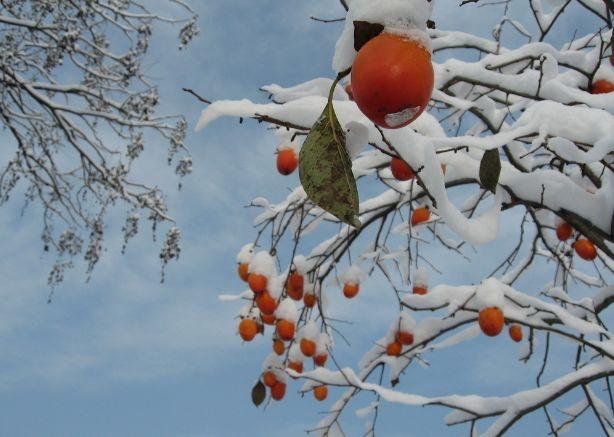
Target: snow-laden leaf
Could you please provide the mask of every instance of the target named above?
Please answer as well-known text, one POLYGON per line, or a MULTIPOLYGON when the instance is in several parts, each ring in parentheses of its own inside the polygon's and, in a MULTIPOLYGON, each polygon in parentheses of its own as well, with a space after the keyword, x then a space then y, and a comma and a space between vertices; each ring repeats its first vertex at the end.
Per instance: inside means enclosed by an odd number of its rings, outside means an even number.
POLYGON ((299 164, 299 173, 301 182, 308 196, 316 205, 335 216, 344 222, 354 226, 360 226, 358 215, 359 202, 356 184, 352 171, 352 163, 346 148, 344 132, 337 118, 332 101, 332 95, 339 78, 332 85, 327 104, 319 118, 313 126, 300 151, 299 164))
POLYGON ((495 193, 501 170, 501 164, 498 149, 492 149, 486 151, 481 159, 479 173, 480 181, 483 187, 495 193))

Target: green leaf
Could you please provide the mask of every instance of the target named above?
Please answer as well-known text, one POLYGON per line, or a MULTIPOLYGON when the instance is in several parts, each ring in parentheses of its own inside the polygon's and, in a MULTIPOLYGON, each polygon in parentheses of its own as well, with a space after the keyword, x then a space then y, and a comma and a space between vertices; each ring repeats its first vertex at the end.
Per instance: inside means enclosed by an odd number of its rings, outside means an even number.
POLYGON ((352 163, 345 145, 345 134, 336 116, 332 101, 333 91, 340 78, 339 76, 332 85, 327 104, 323 112, 310 131, 301 149, 299 159, 299 170, 300 180, 309 198, 318 206, 349 225, 359 227, 361 223, 358 219, 359 205, 358 193, 355 180, 352 172, 352 163))
POLYGON ((479 172, 480 181, 483 187, 495 193, 499 179, 501 170, 501 163, 498 149, 493 149, 485 152, 481 160, 479 172))
POLYGON ((253 388, 251 394, 252 401, 255 406, 257 407, 262 404, 266 396, 266 389, 263 383, 259 380, 253 388))
POLYGON ((354 47, 357 52, 370 40, 378 35, 383 32, 384 26, 380 24, 376 23, 371 23, 364 21, 354 21, 354 47))

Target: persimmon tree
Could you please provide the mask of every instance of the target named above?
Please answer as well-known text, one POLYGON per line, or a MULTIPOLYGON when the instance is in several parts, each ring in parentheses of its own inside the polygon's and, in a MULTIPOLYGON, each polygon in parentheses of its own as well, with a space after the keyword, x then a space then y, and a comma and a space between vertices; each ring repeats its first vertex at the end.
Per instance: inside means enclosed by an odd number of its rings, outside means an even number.
POLYGON ((150 9, 145 2, 123 0, 0 0, 0 122, 5 132, 5 147, 13 146, 16 151, 0 173, 0 204, 6 203, 18 185, 23 184, 26 205, 37 202, 42 208, 44 250, 57 252, 58 258, 48 278, 51 287, 62 281, 65 269, 71 266, 75 256, 83 253, 89 275, 101 256, 108 212, 115 206, 124 207, 127 212, 123 233, 125 243, 138 232, 140 216, 144 213, 155 229, 158 224, 165 222, 170 224, 160 255, 163 264, 178 256, 180 234, 167 210, 164 192, 133 177, 131 169, 143 151, 150 134, 168 143, 168 162, 180 177, 191 173, 192 162, 184 142, 187 124, 182 117, 155 114, 160 99, 156 87, 146 75, 143 64, 155 26, 164 23, 179 25, 179 48, 184 48, 197 33, 196 15, 186 2, 179 0, 167 1, 176 16, 167 16, 150 9))
MULTIPOLYGON (((614 372, 614 344, 604 316, 614 300, 612 281, 614 242, 614 107, 612 53, 612 2, 608 0, 533 0, 434 2, 426 0, 344 0, 330 4, 346 14, 332 63, 336 79, 319 78, 288 88, 276 85, 263 86, 272 102, 226 101, 206 102, 197 129, 225 115, 253 119, 276 130, 279 150, 299 150, 300 184, 283 200, 252 199, 250 205, 263 211, 255 218, 256 236, 238 253, 238 272, 249 287, 237 294, 221 296, 224 301, 243 301, 238 329, 244 341, 252 341, 260 332, 272 338, 274 351, 265 358, 261 376, 252 393, 256 405, 265 400, 267 385, 274 400, 282 399, 291 380, 301 378, 300 392, 312 392, 317 400, 336 396, 328 414, 311 430, 325 436, 343 429, 343 415, 360 392, 371 392, 375 398, 368 435, 375 433, 379 409, 388 401, 413 406, 439 406, 449 409, 446 425, 468 424, 469 434, 500 435, 529 413, 541 410, 553 436, 567 430, 581 415, 591 415, 606 435, 614 433, 614 405, 610 379, 614 372), (542 360, 536 388, 491 397, 473 394, 426 397, 403 384, 415 365, 437 359, 437 350, 465 343, 479 335, 500 336, 507 324, 511 341, 520 342, 520 361, 542 360), (368 275, 378 275, 387 282, 399 308, 388 332, 373 333, 373 345, 356 364, 336 355, 334 344, 343 340, 343 325, 333 318, 328 296, 337 292, 356 300, 368 275), (480 246, 498 240, 501 221, 520 213, 514 234, 517 243, 478 284, 448 285, 444 271, 436 272, 440 262, 425 255, 425 245, 437 246, 448 261, 457 257, 483 263, 493 262, 480 256, 480 246), (430 19, 433 8, 472 8, 478 16, 486 5, 502 14, 490 38, 440 28, 430 19), (542 377, 553 342, 571 342, 575 347, 568 357, 566 374, 548 381, 542 377), (571 11, 594 28, 587 35, 573 34, 563 43, 550 36, 571 11), (525 290, 516 286, 520 277, 533 274, 537 264, 549 266, 550 278, 536 278, 542 289, 525 290), (515 3, 528 8, 530 20, 512 16, 515 3), (577 404, 561 406, 561 396, 575 392, 577 404), (356 179, 374 195, 360 200, 356 179), (312 235, 330 234, 320 242, 312 235), (537 341, 544 346, 537 357, 537 341)), ((283 166, 284 175, 295 166, 283 166)))

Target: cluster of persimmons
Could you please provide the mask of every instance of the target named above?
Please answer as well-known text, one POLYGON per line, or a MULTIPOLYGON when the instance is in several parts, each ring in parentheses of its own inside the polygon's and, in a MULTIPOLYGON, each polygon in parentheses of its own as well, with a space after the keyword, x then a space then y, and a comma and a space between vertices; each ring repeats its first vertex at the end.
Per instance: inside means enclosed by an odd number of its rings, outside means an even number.
MULTIPOLYGON (((430 53, 416 41, 392 34, 383 33, 368 41, 359 51, 352 66, 351 84, 347 84, 345 89, 350 98, 372 122, 387 129, 400 128, 409 124, 421 114, 428 104, 434 84, 434 75, 430 53)), ((284 289, 278 299, 272 297, 267 288, 269 284, 265 275, 250 271, 249 263, 239 263, 238 272, 241 279, 247 282, 254 295, 253 306, 259 308, 259 318, 245 317, 241 319, 238 329, 241 338, 248 342, 264 331, 264 325, 274 326, 272 349, 280 357, 285 355, 284 366, 298 373, 302 373, 304 363, 288 352, 291 346, 298 344, 302 357, 312 358, 314 366, 325 366, 328 356, 328 347, 319 351, 315 340, 307 338, 296 339, 297 322, 276 317, 276 310, 281 299, 286 298, 302 302, 305 308, 314 308, 318 300, 317 294, 304 292, 305 279, 299 271, 291 271, 285 281, 284 289)), ((479 312, 478 321, 481 330, 488 336, 495 336, 501 333, 505 324, 504 312, 498 307, 486 307, 479 312)), ((274 370, 264 370, 261 381, 269 388, 272 399, 279 400, 284 397, 286 389, 285 377, 280 378, 274 370)), ((277 151, 277 169, 284 176, 294 172, 298 165, 298 156, 294 148, 283 148, 277 151)), ((414 334, 400 329, 382 353, 392 356, 402 355, 403 347, 414 344, 414 334)), ((407 181, 416 177, 414 170, 401 158, 393 157, 390 162, 390 169, 394 178, 400 181, 407 181)), ((586 260, 593 260, 598 256, 594 244, 586 238, 578 238, 572 245, 577 255, 586 260)), ((429 221, 431 215, 428 205, 413 209, 410 220, 412 227, 429 221)), ((556 235, 560 241, 565 242, 574 236, 574 231, 569 224, 562 222, 556 226, 556 235)), ((614 91, 614 84, 604 80, 594 82, 590 91, 594 93, 608 93, 614 91)), ((343 285, 343 295, 350 299, 356 297, 360 289, 359 282, 348 282, 343 285)), ((521 327, 513 323, 509 328, 509 335, 515 342, 521 342, 523 335, 521 327)), ((327 385, 318 385, 313 390, 314 397, 320 401, 326 399, 328 392, 327 385)), ((414 284, 413 293, 423 295, 428 294, 426 284, 414 284)), ((447 169, 442 165, 444 174, 447 169)))

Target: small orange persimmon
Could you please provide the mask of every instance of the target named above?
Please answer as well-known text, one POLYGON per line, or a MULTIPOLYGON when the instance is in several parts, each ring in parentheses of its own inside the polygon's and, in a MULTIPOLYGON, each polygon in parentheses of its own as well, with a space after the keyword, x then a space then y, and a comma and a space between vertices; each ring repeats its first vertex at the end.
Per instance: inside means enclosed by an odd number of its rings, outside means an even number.
POLYGON ((315 354, 316 350, 316 344, 314 341, 304 338, 300 340, 300 349, 304 356, 311 357, 315 354))
POLYGON ((398 331, 395 337, 396 341, 397 342, 403 345, 409 345, 413 344, 414 340, 414 337, 412 333, 402 331, 398 331))
POLYGON ((428 290, 426 286, 421 285, 417 285, 412 288, 413 294, 423 295, 427 294, 428 290))
POLYGON ((265 290, 268 282, 267 277, 261 274, 255 273, 250 273, 248 276, 248 284, 251 290, 256 294, 261 293, 265 290))
POLYGON ((320 401, 324 401, 327 397, 328 393, 328 387, 325 385, 319 385, 313 389, 314 396, 316 400, 320 401))
POLYGON ((288 175, 294 172, 298 165, 298 158, 296 152, 293 148, 283 148, 278 151, 277 156, 277 168, 280 174, 284 175, 288 175))
POLYGON ((504 324, 504 316, 502 311, 497 307, 489 307, 481 310, 478 317, 479 325, 483 333, 490 337, 496 336, 502 331, 504 324))
POLYGON ((430 211, 428 207, 419 207, 421 208, 417 208, 412 212, 411 219, 411 225, 414 226, 428 221, 430 217, 430 211))
POLYGON ((386 350, 386 354, 390 356, 398 356, 401 354, 402 348, 402 344, 396 341, 394 341, 387 346, 386 350))
POLYGON ((295 330, 295 324, 287 320, 277 320, 276 328, 277 334, 281 340, 285 341, 289 341, 294 338, 295 330))
POLYGON ((349 282, 345 284, 344 283, 343 292, 344 296, 349 299, 353 298, 358 294, 360 287, 358 283, 353 282, 349 282))
POLYGON ((261 318, 263 323, 267 325, 274 325, 276 321, 276 318, 274 314, 261 314, 261 318))
POLYGON ((255 300, 258 307, 262 314, 267 315, 272 315, 275 311, 277 307, 277 302, 268 292, 264 291, 256 296, 255 300))
POLYGON ((293 370, 297 373, 302 373, 303 371, 303 363, 299 361, 289 361, 287 367, 293 370))
POLYGON ((277 355, 281 356, 285 352, 285 348, 284 344, 280 339, 276 339, 273 343, 273 350, 277 355))
POLYGON ((569 239, 572 235, 573 233, 573 228, 569 224, 565 222, 560 222, 556 228, 556 232, 557 238, 561 241, 565 241, 569 239))
POLYGON ((509 327, 509 334, 512 340, 516 342, 520 342, 522 340, 523 336, 522 330, 520 326, 521 325, 514 324, 509 327))
POLYGON ((400 128, 409 124, 422 113, 428 104, 434 86, 434 74, 430 52, 414 40, 388 33, 382 33, 369 41, 360 49, 352 65, 351 79, 353 96, 360 110, 373 122, 385 128, 400 128))
POLYGON ((611 82, 607 80, 603 79, 595 81, 592 85, 591 90, 590 89, 591 94, 603 94, 610 93, 614 91, 614 84, 611 82))
POLYGON ((303 275, 298 272, 292 272, 289 277, 287 283, 287 288, 288 296, 295 300, 299 300, 302 298, 304 290, 304 279, 303 275))
POLYGON ((243 281, 247 282, 249 274, 248 269, 250 264, 246 263, 239 263, 238 266, 237 271, 239 276, 243 281))
POLYGON ((272 371, 265 371, 263 375, 263 381, 264 385, 271 388, 277 383, 277 379, 275 375, 272 371))
POLYGON ((354 101, 353 93, 352 91, 352 87, 350 83, 348 83, 344 88, 345 91, 348 95, 348 97, 350 101, 354 101))
POLYGON ((314 363, 317 366, 324 366, 326 363, 328 356, 328 354, 326 353, 323 353, 316 355, 313 357, 314 363))
POLYGON ((282 400, 285 395, 286 388, 286 384, 282 382, 278 381, 272 388, 271 386, 271 397, 275 400, 280 401, 278 400, 282 400))
POLYGON ((260 330, 258 325, 255 320, 246 318, 241 320, 239 324, 239 333, 242 339, 248 342, 253 340, 260 330))
POLYGON ((317 302, 317 298, 315 294, 306 294, 303 296, 303 300, 305 307, 311 308, 315 306, 317 302))
POLYGON ((585 260, 592 261, 597 257, 597 251, 593 243, 589 240, 584 238, 580 238, 575 242, 573 246, 575 251, 579 256, 585 260))
POLYGON ((390 168, 394 178, 400 181, 406 181, 411 179, 415 177, 415 174, 411 168, 406 162, 399 158, 393 157, 390 164, 390 168))

